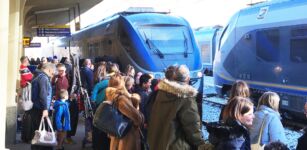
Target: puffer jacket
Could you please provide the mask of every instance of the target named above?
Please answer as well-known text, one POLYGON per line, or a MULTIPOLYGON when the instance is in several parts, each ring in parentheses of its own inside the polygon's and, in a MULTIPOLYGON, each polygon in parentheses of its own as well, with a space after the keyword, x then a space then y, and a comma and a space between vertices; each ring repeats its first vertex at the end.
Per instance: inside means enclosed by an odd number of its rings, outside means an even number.
POLYGON ((148 126, 148 139, 149 149, 154 150, 188 150, 199 147, 205 143, 202 137, 202 133, 200 129, 200 119, 197 106, 196 101, 197 90, 192 87, 192 86, 182 83, 171 81, 165 79, 160 81, 158 85, 158 92, 150 114, 150 118, 148 126))
POLYGON ((125 90, 120 90, 112 87, 108 87, 106 90, 106 100, 112 102, 112 104, 114 100, 117 100, 116 105, 119 111, 124 115, 130 119, 131 119, 134 125, 127 134, 123 137, 119 139, 110 135, 110 150, 140 150, 141 148, 141 141, 139 129, 142 124, 144 120, 144 119, 141 113, 137 109, 140 102, 140 96, 137 94, 130 94, 125 90))
POLYGON ((281 142, 285 143, 286 141, 285 133, 284 128, 281 122, 281 118, 279 114, 279 113, 268 107, 264 105, 261 105, 257 111, 255 113, 255 117, 253 121, 253 124, 250 130, 250 134, 251 144, 256 143, 260 134, 260 129, 263 122, 264 122, 261 141, 261 144, 267 144, 271 142, 281 141, 281 142))
POLYGON ((219 122, 215 122, 209 123, 206 125, 207 130, 209 133, 209 142, 215 146, 215 150, 251 150, 251 146, 250 141, 248 130, 239 122, 238 121, 230 119, 226 121, 226 123, 219 122))

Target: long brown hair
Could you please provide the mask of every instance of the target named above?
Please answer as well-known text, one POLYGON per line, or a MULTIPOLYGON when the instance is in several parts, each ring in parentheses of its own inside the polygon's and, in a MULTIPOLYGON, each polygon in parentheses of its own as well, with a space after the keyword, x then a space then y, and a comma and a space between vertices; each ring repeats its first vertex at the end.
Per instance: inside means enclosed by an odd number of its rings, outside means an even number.
POLYGON ((227 105, 226 105, 223 113, 222 119, 225 123, 228 119, 238 120, 240 116, 242 116, 246 113, 253 109, 253 103, 247 98, 241 97, 235 96, 237 97, 232 98, 227 105))
POLYGON ((237 80, 232 86, 231 90, 230 91, 230 95, 229 100, 230 100, 237 96, 243 97, 247 98, 251 96, 250 95, 249 87, 246 82, 241 80, 237 80))

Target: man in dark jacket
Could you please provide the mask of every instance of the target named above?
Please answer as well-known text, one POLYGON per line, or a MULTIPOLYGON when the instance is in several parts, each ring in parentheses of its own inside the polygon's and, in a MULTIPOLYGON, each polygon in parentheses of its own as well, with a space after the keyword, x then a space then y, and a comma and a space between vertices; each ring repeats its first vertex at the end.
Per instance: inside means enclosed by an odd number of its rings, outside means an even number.
MULTIPOLYGON (((36 75, 32 81, 32 97, 33 107, 30 111, 30 113, 32 120, 32 125, 33 129, 32 133, 32 137, 34 137, 35 130, 38 130, 40 123, 42 117, 48 117, 48 112, 50 108, 52 93, 52 89, 50 80, 53 76, 54 75, 55 67, 53 64, 49 63, 45 63, 44 65, 43 63, 41 70, 37 70, 37 71, 36 75)), ((30 145, 32 150, 41 149, 52 149, 52 147, 47 147, 34 145, 30 145)))
POLYGON ((83 85, 83 87, 87 90, 89 97, 91 94, 91 92, 93 88, 93 79, 94 75, 93 74, 93 70, 91 69, 92 63, 91 65, 91 60, 89 59, 85 59, 83 65, 84 66, 80 69, 81 81, 83 85))
POLYGON ((196 101, 197 90, 191 86, 187 84, 189 80, 189 71, 187 67, 181 64, 176 70, 176 74, 175 81, 170 81, 166 79, 160 81, 158 85, 158 92, 154 103, 152 109, 148 126, 148 142, 150 149, 155 150, 170 150, 183 149, 187 150, 203 146, 205 142, 202 138, 202 134, 200 128, 200 118, 198 114, 197 106, 196 101))

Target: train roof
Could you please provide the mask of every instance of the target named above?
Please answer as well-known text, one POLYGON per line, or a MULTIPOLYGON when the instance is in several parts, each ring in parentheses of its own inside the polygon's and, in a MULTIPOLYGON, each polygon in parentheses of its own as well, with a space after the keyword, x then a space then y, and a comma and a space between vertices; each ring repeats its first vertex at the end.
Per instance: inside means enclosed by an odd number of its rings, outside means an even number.
POLYGON ((261 3, 242 9, 234 15, 230 21, 231 22, 232 21, 236 22, 236 27, 239 27, 261 25, 264 27, 276 26, 277 22, 279 26, 283 26, 291 24, 300 24, 301 21, 306 19, 307 18, 304 13, 307 7, 307 1, 299 0, 272 0, 265 2, 261 3), (234 19, 237 17, 238 20, 234 19))
POLYGON ((109 17, 103 19, 96 23, 90 25, 78 31, 71 35, 76 35, 83 32, 91 29, 111 21, 116 19, 120 17, 124 17, 125 18, 135 25, 149 24, 153 24, 157 23, 162 24, 160 23, 167 24, 179 24, 186 25, 187 23, 187 21, 180 17, 169 15, 169 12, 140 12, 122 11, 124 12, 119 12, 109 17), (148 17, 153 17, 151 16, 155 16, 155 19, 151 19, 148 17))

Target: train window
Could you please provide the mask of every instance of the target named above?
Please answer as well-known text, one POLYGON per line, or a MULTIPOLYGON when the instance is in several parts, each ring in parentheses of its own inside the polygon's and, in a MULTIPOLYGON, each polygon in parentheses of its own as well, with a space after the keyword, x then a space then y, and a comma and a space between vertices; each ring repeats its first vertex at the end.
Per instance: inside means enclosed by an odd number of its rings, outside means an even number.
POLYGON ((227 37, 229 33, 227 32, 229 32, 228 29, 229 25, 227 25, 223 31, 220 37, 219 46, 218 50, 220 50, 220 48, 221 44, 222 44, 226 41, 226 37, 227 37))
POLYGON ((132 48, 130 40, 126 32, 127 31, 122 30, 121 32, 120 30, 119 37, 120 41, 124 48, 129 52, 133 49, 132 48))
POLYGON ((290 58, 291 61, 297 63, 306 63, 307 61, 307 38, 302 38, 304 39, 291 39, 291 43, 290 58))
POLYGON ((279 30, 275 29, 271 29, 273 30, 266 30, 258 31, 256 34, 256 53, 258 57, 259 58, 265 61, 272 62, 278 62, 279 60, 279 30))
POLYGON ((137 28, 139 29, 139 33, 142 37, 144 41, 144 43, 148 43, 147 44, 150 49, 158 49, 159 51, 158 53, 166 54, 179 53, 192 53, 192 46, 191 39, 189 31, 185 26, 173 25, 168 26, 164 25, 158 26, 144 26, 137 28))

